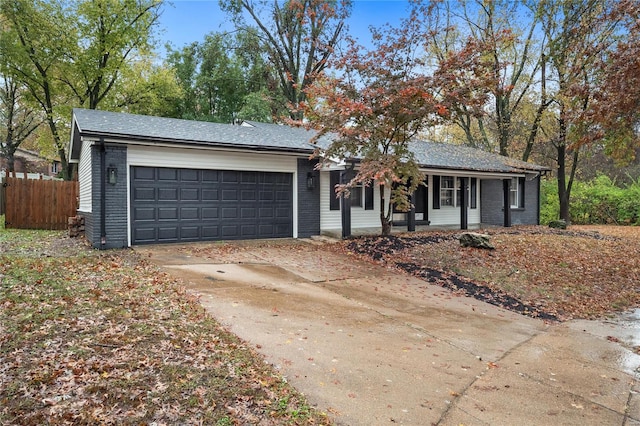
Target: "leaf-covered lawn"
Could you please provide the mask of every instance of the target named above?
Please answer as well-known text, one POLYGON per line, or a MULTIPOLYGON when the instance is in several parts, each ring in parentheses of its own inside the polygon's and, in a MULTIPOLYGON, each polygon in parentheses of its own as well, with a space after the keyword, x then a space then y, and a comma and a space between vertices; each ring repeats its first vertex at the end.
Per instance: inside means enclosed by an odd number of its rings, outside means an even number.
POLYGON ((0 230, 0 425, 67 424, 199 424, 222 425, 247 424, 329 424, 326 416, 311 409, 302 396, 289 386, 265 361, 243 342, 220 326, 180 284, 128 250, 94 251, 59 232, 0 230))
POLYGON ((461 231, 444 231, 394 236, 388 238, 374 237, 359 238, 345 243, 348 251, 384 264, 399 268, 432 282, 524 314, 550 319, 593 318, 601 317, 640 305, 640 227, 573 227, 563 232, 540 226, 486 229, 482 232, 490 235, 495 251, 460 247, 457 237, 461 231))

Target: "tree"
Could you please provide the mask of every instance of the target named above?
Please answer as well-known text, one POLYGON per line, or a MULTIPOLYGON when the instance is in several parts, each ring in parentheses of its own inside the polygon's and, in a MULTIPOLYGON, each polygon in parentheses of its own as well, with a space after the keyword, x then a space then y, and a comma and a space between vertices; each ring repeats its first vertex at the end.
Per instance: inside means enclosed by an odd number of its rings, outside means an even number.
POLYGON ((306 89, 325 68, 341 38, 345 23, 351 9, 350 0, 287 0, 282 4, 276 0, 234 0, 228 1, 220 0, 220 7, 229 13, 240 31, 256 31, 260 36, 270 62, 278 78, 280 89, 288 103, 287 108, 291 119, 302 119, 303 115, 301 104, 306 100, 306 89), (256 25, 255 30, 248 25, 244 18, 245 11, 256 25))
POLYGON ((322 141, 325 136, 330 137, 331 143, 317 152, 325 164, 336 159, 360 163, 355 176, 348 182, 336 189, 349 195, 349 189, 357 185, 379 185, 380 195, 380 218, 383 235, 390 235, 393 206, 402 211, 410 209, 410 196, 424 180, 409 143, 422 132, 440 123, 449 116, 450 106, 466 100, 469 109, 478 111, 486 100, 467 88, 480 86, 479 80, 483 78, 482 68, 478 66, 478 48, 471 43, 455 54, 451 52, 439 62, 438 67, 431 75, 425 75, 426 67, 423 46, 425 39, 419 14, 414 10, 400 28, 385 28, 373 31, 374 49, 368 51, 351 39, 346 53, 334 61, 335 75, 322 74, 307 90, 309 101, 306 107, 307 116, 311 121, 310 126, 318 130, 315 141, 322 141))
POLYGON ((42 110, 61 161, 63 178, 70 179, 71 172, 66 153, 66 143, 62 139, 59 127, 60 117, 57 105, 66 103, 68 99, 59 99, 60 95, 59 66, 66 52, 65 43, 70 29, 63 18, 66 12, 63 4, 56 2, 17 0, 0 3, 0 13, 3 19, 3 36, 0 42, 0 55, 5 61, 7 73, 25 86, 36 103, 42 110))
POLYGON ((272 73, 263 59, 259 50, 259 44, 254 33, 244 32, 233 35, 222 33, 209 33, 202 42, 195 42, 174 52, 169 45, 168 65, 175 73, 184 95, 176 106, 178 117, 182 118, 231 123, 237 118, 270 122, 280 112, 276 105, 282 100, 276 95, 267 95, 272 91, 277 93, 277 86, 272 73))
POLYGON ((25 89, 18 84, 11 76, 3 76, 0 91, 0 153, 2 157, 6 158, 8 171, 15 171, 14 162, 14 154, 19 147, 38 127, 42 122, 41 117, 24 101, 25 89))
POLYGON ((66 46, 68 58, 64 63, 64 69, 59 77, 72 91, 81 106, 95 110, 113 88, 123 70, 129 65, 134 56, 144 56, 149 54, 154 27, 158 22, 161 12, 162 0, 98 0, 72 3, 75 7, 63 18, 75 21, 74 32, 65 36, 72 42, 66 46))
POLYGON ((464 132, 464 139, 468 145, 488 151, 496 151, 505 156, 517 156, 527 161, 531 153, 543 114, 549 104, 543 80, 539 91, 535 92, 538 75, 544 74, 542 55, 542 42, 535 37, 539 22, 536 6, 529 10, 522 2, 509 0, 486 1, 478 0, 459 0, 440 3, 431 15, 433 30, 429 32, 432 50, 441 60, 450 51, 460 46, 469 37, 484 47, 483 58, 484 65, 490 73, 491 81, 478 89, 489 93, 489 102, 486 109, 488 113, 479 116, 467 109, 465 103, 452 107, 452 122, 464 132), (534 115, 524 112, 535 98, 538 105, 534 115), (514 15, 522 18, 514 20, 514 15))
POLYGON ((71 179, 72 169, 67 157, 67 124, 72 106, 95 108, 109 96, 126 68, 130 66, 134 56, 143 57, 148 51, 152 27, 156 24, 161 4, 160 0, 106 0, 69 2, 62 0, 17 0, 0 2, 3 36, 0 42, 0 55, 6 63, 6 72, 26 87, 35 103, 41 108, 62 164, 62 174, 65 179, 71 179))
POLYGON ((101 107, 108 110, 125 111, 132 113, 168 117, 177 117, 177 106, 184 97, 173 69, 157 64, 153 57, 140 58, 121 71, 119 77, 113 86, 111 95, 102 101, 101 107))
POLYGON ((553 102, 552 108, 555 118, 554 130, 547 130, 551 136, 549 141, 554 148, 557 166, 558 192, 561 219, 570 222, 569 207, 570 197, 580 155, 580 143, 589 128, 582 118, 592 102, 597 57, 610 49, 616 39, 616 32, 621 21, 619 17, 612 13, 613 3, 606 0, 584 0, 567 2, 560 0, 545 0, 540 2, 540 17, 543 30, 548 41, 545 54, 549 68, 546 78, 552 84, 549 95, 553 102))
POLYGON ((623 30, 625 37, 618 41, 614 49, 607 55, 601 56, 596 67, 598 74, 598 83, 594 88, 593 100, 582 118, 591 125, 585 143, 601 143, 605 148, 606 153, 620 164, 628 163, 636 158, 636 153, 640 145, 640 3, 631 1, 622 1, 617 3, 613 14, 621 19, 624 25, 623 30))

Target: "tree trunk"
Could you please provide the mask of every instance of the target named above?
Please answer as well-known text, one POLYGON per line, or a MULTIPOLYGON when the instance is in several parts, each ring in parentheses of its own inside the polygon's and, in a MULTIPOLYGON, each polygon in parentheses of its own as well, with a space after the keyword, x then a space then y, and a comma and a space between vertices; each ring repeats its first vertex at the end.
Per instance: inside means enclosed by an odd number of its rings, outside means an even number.
POLYGON ((15 172, 15 157, 13 153, 8 153, 7 157, 6 155, 7 165, 7 171, 10 172, 15 172))
POLYGON ((390 221, 385 218, 383 218, 382 221, 382 236, 391 236, 392 222, 390 221))
MULTIPOLYGON (((380 184, 380 218, 382 230, 381 235, 383 236, 387 236, 391 235, 392 222, 389 212, 385 212, 385 186, 380 184)), ((388 207, 391 209, 391 206, 388 207)))
POLYGON ((559 213, 560 219, 565 220, 568 225, 570 223, 569 202, 569 193, 567 185, 566 166, 566 124, 563 117, 562 119, 563 111, 560 111, 561 117, 559 120, 559 138, 557 146, 557 162, 558 166, 557 170, 558 182, 558 194, 560 211, 559 213))

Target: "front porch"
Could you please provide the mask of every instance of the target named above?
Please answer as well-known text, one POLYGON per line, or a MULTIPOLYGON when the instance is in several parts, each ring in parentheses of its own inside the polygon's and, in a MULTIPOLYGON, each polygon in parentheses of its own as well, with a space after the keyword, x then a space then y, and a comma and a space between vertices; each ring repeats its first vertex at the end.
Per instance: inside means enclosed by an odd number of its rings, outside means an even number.
MULTIPOLYGON (((423 232, 447 230, 459 230, 462 232, 465 230, 461 230, 459 225, 440 225, 436 226, 430 225, 416 225, 414 232, 423 232)), ((382 229, 381 227, 367 227, 365 228, 357 228, 351 230, 351 237, 368 236, 381 235, 382 229)), ((322 230, 321 235, 337 239, 342 239, 342 229, 329 229, 327 230, 322 230)), ((392 227, 391 234, 401 234, 409 232, 406 225, 398 225, 392 227)), ((479 224, 469 225, 467 229, 476 230, 493 227, 493 225, 479 224)))

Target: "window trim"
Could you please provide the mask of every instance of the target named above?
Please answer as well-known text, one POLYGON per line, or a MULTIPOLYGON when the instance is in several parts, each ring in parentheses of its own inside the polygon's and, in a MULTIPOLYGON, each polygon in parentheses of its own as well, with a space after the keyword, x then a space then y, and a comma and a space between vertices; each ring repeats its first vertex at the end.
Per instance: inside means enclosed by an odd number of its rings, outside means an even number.
POLYGON ((451 207, 455 208, 457 200, 457 178, 454 176, 441 176, 440 178, 439 199, 440 197, 439 205, 442 207, 451 207), (450 182, 451 181, 453 186, 449 187, 450 186, 445 187, 445 182, 450 182), (451 194, 449 195, 444 195, 445 191, 451 194), (450 197, 450 204, 446 202, 450 197))
POLYGON ((511 179, 509 199, 510 201, 510 209, 525 209, 525 177, 512 177, 511 179))

